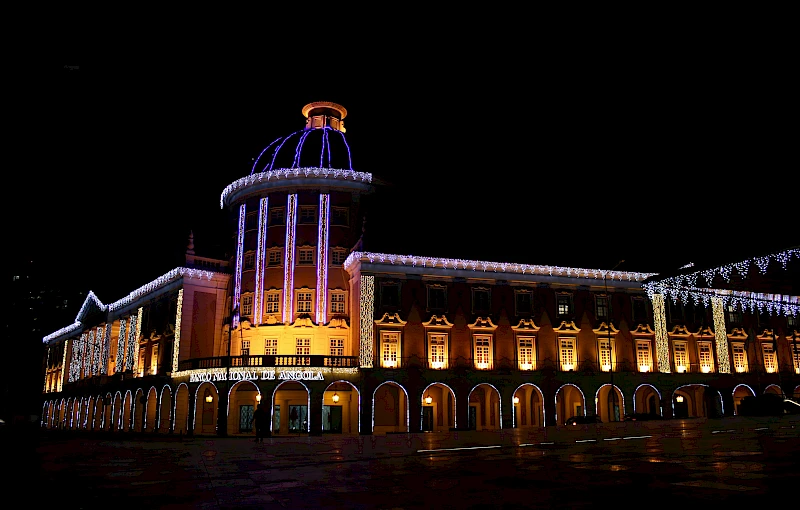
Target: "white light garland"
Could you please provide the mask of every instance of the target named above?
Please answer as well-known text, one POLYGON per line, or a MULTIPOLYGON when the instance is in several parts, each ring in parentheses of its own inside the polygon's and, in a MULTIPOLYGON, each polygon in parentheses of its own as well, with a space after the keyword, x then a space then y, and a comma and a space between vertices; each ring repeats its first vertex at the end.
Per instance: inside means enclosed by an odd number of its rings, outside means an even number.
POLYGON ((106 325, 104 336, 103 345, 103 350, 101 366, 102 368, 102 374, 104 375, 108 373, 109 363, 110 349, 112 329, 112 325, 109 321, 106 325))
POLYGON ((137 359, 135 357, 138 351, 138 337, 136 333, 138 326, 137 315, 132 315, 129 320, 127 344, 125 364, 125 371, 129 372, 134 370, 137 359))
POLYGON ((241 293, 241 283, 242 273, 243 253, 246 207, 243 203, 239 209, 239 213, 237 239, 237 249, 235 265, 235 277, 233 303, 233 307, 234 311, 231 320, 232 328, 237 329, 239 322, 240 312, 239 308, 241 293))
POLYGON ((231 194, 255 184, 272 180, 304 178, 329 178, 370 183, 372 182, 372 173, 358 172, 350 170, 327 168, 308 167, 306 168, 278 169, 249 175, 239 179, 228 185, 223 191, 220 198, 220 209, 224 208, 226 198, 231 194))
POLYGON ((718 372, 727 374, 730 373, 730 365, 728 344, 728 340, 725 326, 724 309, 722 301, 719 297, 711 298, 713 320, 715 333, 716 347, 718 362, 718 372))
POLYGON ((127 322, 125 318, 120 318, 120 325, 119 334, 117 342, 117 353, 115 361, 115 372, 121 372, 125 369, 126 351, 126 346, 127 322))
POLYGON ((171 372, 176 373, 178 369, 181 335, 182 312, 183 300, 183 289, 181 288, 178 293, 177 302, 177 308, 175 322, 175 332, 173 346, 172 368, 171 372))
POLYGON ((356 251, 351 253, 344 262, 343 267, 348 271, 357 261, 368 261, 373 264, 377 260, 382 263, 409 265, 413 267, 419 265, 427 268, 458 269, 477 271, 477 270, 521 274, 535 274, 552 276, 554 271, 557 275, 566 274, 575 278, 594 279, 601 280, 604 276, 611 280, 628 281, 643 281, 658 273, 641 273, 625 271, 609 271, 597 269, 587 269, 556 266, 550 266, 456 259, 425 257, 410 255, 402 255, 356 251))
POLYGON ((659 294, 652 295, 653 310, 655 334, 655 341, 658 359, 657 360, 657 368, 660 373, 671 373, 669 339, 667 331, 665 313, 665 304, 663 295, 659 294))
POLYGON ((257 250, 256 257, 256 267, 254 297, 254 325, 258 325, 262 323, 263 305, 263 293, 264 283, 265 259, 267 248, 266 244, 267 238, 268 214, 268 196, 260 199, 259 205, 258 228, 257 250))
POLYGON ((295 244, 296 240, 295 236, 297 208, 297 194, 291 194, 287 196, 286 232, 284 266, 284 299, 283 322, 288 324, 292 322, 293 311, 294 273, 294 258, 295 244))
POLYGON ((321 325, 327 323, 327 306, 328 264, 329 219, 330 203, 330 194, 320 194, 319 201, 318 235, 317 250, 317 296, 316 310, 317 316, 317 324, 321 325))
POLYGON ((373 368, 373 355, 374 303, 374 276, 368 275, 361 275, 360 280, 360 324, 359 329, 360 335, 360 368, 373 368))

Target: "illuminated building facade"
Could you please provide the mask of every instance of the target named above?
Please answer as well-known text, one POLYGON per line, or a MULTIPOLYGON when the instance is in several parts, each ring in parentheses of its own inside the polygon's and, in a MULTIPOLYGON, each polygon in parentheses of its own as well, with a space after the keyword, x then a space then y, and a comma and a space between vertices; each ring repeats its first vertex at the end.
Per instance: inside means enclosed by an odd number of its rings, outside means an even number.
POLYGON ((235 255, 231 261, 203 260, 188 249, 187 263, 109 305, 90 293, 73 324, 44 337, 47 349, 42 422, 45 427, 197 434, 252 435, 252 414, 257 404, 268 406, 273 435, 334 433, 355 434, 560 426, 573 415, 598 415, 603 422, 620 420, 633 412, 680 417, 733 415, 742 397, 766 391, 798 396, 800 389, 800 348, 796 322, 800 300, 791 284, 800 252, 797 248, 713 268, 685 268, 672 275, 365 252, 360 241, 361 197, 376 192, 372 174, 353 171, 344 126, 347 111, 336 103, 318 102, 304 106, 305 128, 271 142, 255 161, 249 175, 231 183, 222 193, 219 205, 230 213, 235 255))

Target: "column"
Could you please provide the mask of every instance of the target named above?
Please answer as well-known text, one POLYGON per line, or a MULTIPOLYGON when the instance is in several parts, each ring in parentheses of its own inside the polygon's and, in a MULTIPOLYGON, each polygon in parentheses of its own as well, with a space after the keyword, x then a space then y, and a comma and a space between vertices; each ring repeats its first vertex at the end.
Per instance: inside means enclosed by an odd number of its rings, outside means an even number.
POLYGON ((309 435, 314 436, 322 435, 322 410, 324 394, 324 388, 317 389, 315 388, 310 390, 309 407, 308 411, 309 429, 309 435))

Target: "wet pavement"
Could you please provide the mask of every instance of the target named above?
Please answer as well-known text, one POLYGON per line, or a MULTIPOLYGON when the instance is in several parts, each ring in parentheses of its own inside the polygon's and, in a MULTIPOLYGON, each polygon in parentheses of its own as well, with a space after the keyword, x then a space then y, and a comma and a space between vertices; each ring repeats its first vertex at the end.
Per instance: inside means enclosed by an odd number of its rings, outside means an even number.
POLYGON ((797 506, 800 471, 800 417, 736 418, 632 422, 559 428, 361 436, 275 437, 258 444, 247 438, 87 435, 58 431, 38 431, 35 447, 37 484, 59 508, 212 508, 295 508, 400 509, 423 508, 585 508, 599 506, 680 506, 682 510, 720 504, 732 507, 788 501, 797 506))

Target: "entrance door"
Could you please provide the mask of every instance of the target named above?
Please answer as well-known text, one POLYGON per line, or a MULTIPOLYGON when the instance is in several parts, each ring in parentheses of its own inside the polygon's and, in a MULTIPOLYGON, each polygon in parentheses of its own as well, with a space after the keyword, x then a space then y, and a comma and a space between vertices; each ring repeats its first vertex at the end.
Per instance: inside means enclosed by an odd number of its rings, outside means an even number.
POLYGON ((338 433, 342 433, 342 406, 331 406, 325 405, 323 408, 323 429, 325 432, 338 433))
POLYGON ((239 422, 239 433, 253 432, 253 423, 254 405, 240 405, 239 422))
POLYGON ((477 420, 477 406, 469 406, 468 426, 469 430, 476 430, 477 420))
POLYGON ((289 433, 303 433, 308 432, 307 425, 307 405, 289 405, 289 433))
POLYGON ((423 409, 422 422, 422 431, 425 432, 429 431, 433 431, 433 406, 423 406, 422 411, 423 409))

